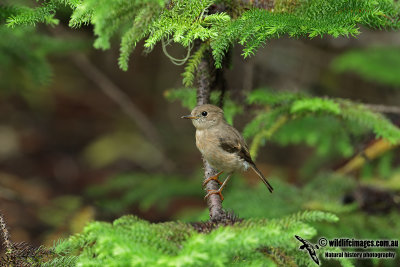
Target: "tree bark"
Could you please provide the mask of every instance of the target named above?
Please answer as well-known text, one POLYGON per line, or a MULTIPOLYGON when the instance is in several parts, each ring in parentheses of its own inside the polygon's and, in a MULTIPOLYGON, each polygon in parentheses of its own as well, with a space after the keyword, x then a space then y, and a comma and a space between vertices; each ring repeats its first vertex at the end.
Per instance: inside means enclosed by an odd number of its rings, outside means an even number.
MULTIPOLYGON (((206 53, 198 67, 197 72, 197 81, 198 85, 197 92, 197 105, 210 104, 210 96, 211 86, 213 78, 213 73, 212 59, 210 54, 206 53)), ((227 217, 227 213, 223 210, 222 205, 222 200, 218 194, 212 194, 207 198, 207 202, 209 209, 210 220, 215 222, 219 222, 223 221, 227 217)), ((217 174, 217 170, 213 169, 209 163, 203 158, 204 170, 204 179, 217 174)), ((219 190, 219 185, 216 181, 212 180, 206 184, 205 189, 207 192, 211 190, 219 190)))

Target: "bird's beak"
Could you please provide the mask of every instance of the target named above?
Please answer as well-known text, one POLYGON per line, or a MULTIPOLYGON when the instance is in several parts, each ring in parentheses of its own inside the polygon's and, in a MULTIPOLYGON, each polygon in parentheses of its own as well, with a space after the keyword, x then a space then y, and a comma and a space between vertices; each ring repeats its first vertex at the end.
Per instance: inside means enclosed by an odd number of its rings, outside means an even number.
POLYGON ((191 115, 185 115, 187 116, 183 116, 180 118, 185 119, 196 119, 196 117, 191 115))
POLYGON ((191 119, 189 120, 194 119, 195 119, 197 118, 191 115, 185 115, 187 116, 182 116, 181 119, 191 119))

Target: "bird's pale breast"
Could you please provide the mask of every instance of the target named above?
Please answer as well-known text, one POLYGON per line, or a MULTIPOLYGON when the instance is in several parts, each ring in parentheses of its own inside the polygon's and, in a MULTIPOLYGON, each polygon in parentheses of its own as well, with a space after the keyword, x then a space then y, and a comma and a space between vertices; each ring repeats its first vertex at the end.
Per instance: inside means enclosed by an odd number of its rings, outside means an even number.
POLYGON ((235 153, 230 153, 224 150, 220 147, 219 142, 218 135, 211 129, 204 130, 196 130, 196 144, 205 159, 209 162, 211 166, 220 171, 231 172, 239 170, 244 170, 248 168, 248 164, 235 153))

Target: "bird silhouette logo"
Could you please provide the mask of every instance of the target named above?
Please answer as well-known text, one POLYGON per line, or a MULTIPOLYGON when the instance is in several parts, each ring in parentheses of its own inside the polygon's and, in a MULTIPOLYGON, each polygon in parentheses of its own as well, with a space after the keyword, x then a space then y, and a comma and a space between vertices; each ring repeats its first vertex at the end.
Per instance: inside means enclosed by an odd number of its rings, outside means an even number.
POLYGON ((314 245, 308 241, 304 239, 299 236, 295 235, 295 238, 300 241, 303 245, 302 244, 299 248, 300 250, 304 250, 308 251, 309 254, 312 260, 318 265, 320 265, 320 262, 316 254, 316 250, 319 249, 318 245, 314 245))

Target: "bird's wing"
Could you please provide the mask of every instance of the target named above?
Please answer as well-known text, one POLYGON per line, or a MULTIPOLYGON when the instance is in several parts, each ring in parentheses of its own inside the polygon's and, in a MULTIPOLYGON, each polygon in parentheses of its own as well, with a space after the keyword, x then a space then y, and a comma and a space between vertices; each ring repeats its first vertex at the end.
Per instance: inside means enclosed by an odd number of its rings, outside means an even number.
POLYGON ((219 137, 219 146, 224 150, 227 152, 231 153, 235 153, 241 158, 252 165, 254 165, 254 163, 252 159, 251 158, 247 145, 244 140, 242 136, 240 134, 236 129, 229 125, 226 125, 226 127, 224 127, 224 134, 220 136, 219 137))
POLYGON ((257 167, 251 158, 247 145, 243 138, 237 130, 230 125, 226 124, 223 128, 223 133, 219 137, 219 146, 227 152, 231 153, 235 153, 242 159, 249 163, 250 166, 254 171, 257 174, 267 187, 272 194, 273 189, 265 177, 257 167))

